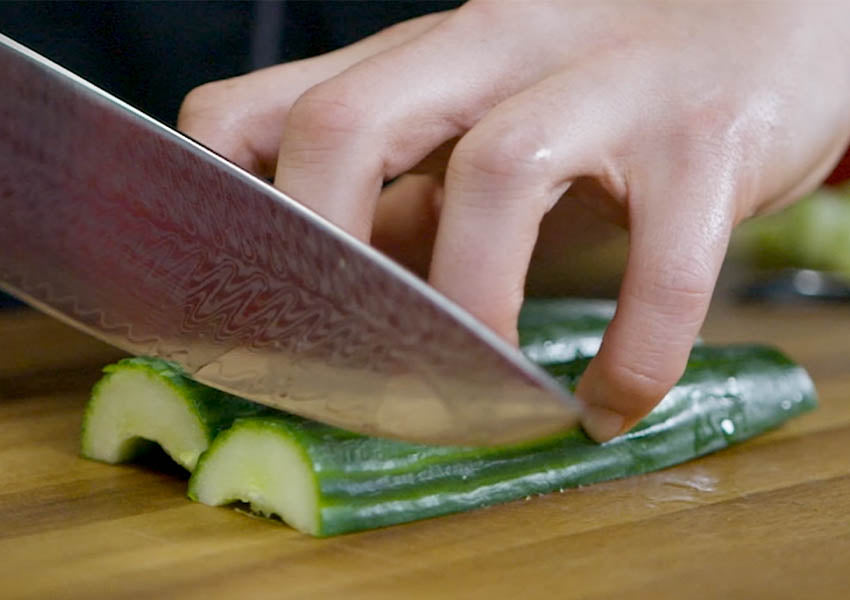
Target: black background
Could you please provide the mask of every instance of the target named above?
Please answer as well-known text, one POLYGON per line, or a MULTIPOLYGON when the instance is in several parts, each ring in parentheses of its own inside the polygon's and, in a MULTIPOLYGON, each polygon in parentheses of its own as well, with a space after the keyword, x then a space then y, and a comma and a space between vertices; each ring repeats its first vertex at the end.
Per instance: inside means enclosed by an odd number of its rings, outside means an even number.
MULTIPOLYGON (((174 126, 181 100, 193 88, 205 82, 235 76, 250 71, 258 62, 251 54, 251 40, 258 26, 258 18, 270 12, 258 2, 211 1, 40 2, 0 1, 0 32, 10 37, 83 77, 163 122, 174 126)), ((305 58, 347 45, 397 22, 425 14, 458 6, 457 1, 295 1, 277 2, 272 12, 278 21, 279 45, 275 53, 279 62, 305 58)), ((0 307, 16 303, 0 292, 0 307)))

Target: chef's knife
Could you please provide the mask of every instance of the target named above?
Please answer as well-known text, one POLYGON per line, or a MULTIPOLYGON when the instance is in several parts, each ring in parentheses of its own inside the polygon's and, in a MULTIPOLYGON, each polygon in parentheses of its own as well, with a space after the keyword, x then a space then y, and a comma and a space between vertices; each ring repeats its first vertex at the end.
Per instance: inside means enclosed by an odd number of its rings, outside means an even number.
POLYGON ((156 356, 178 363, 198 381, 262 403, 362 433, 437 443, 496 444, 535 438, 575 424, 578 403, 553 380, 478 321, 380 253, 353 238, 276 189, 191 140, 6 37, 0 38, 0 287, 41 310, 130 353, 156 356))

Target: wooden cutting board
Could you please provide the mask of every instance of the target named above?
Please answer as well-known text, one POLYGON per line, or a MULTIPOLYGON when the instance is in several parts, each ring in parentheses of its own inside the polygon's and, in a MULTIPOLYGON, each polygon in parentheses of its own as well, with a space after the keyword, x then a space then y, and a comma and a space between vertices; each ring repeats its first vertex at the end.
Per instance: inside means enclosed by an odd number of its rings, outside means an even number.
POLYGON ((161 465, 112 467, 83 460, 76 456, 81 409, 101 366, 121 354, 48 318, 26 311, 0 313, 0 598, 197 598, 201 599, 286 598, 631 598, 850 598, 850 306, 812 308, 716 308, 703 333, 708 342, 759 341, 777 344, 810 369, 821 394, 821 408, 768 435, 711 456, 653 474, 530 499, 474 512, 324 540, 309 539, 281 524, 188 502, 179 469, 161 465))

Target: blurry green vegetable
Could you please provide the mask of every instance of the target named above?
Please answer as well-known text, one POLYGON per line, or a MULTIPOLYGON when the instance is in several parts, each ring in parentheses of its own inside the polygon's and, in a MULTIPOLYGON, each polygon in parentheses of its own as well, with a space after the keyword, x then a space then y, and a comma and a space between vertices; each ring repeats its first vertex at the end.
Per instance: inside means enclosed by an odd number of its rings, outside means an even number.
POLYGON ((850 183, 841 187, 831 188, 825 187, 778 213, 755 218, 743 224, 736 230, 732 243, 732 255, 759 268, 771 269, 788 268, 801 268, 828 271, 850 279, 850 183))

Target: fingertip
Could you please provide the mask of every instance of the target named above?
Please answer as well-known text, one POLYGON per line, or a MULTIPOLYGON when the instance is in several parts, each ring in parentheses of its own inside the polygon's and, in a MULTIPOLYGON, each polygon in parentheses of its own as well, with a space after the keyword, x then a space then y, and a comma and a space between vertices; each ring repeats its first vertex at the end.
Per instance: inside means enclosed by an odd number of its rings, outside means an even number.
POLYGON ((635 370, 636 366, 618 353, 603 349, 589 364, 580 381, 576 393, 582 407, 581 421, 586 433, 597 442, 605 442, 628 431, 655 407, 679 378, 680 373, 670 361, 644 371, 635 370))
POLYGON ((580 380, 576 393, 577 398, 581 407, 581 425, 587 435, 598 443, 604 443, 625 432, 635 421, 634 417, 624 414, 623 408, 634 409, 634 405, 630 402, 624 405, 616 401, 621 394, 611 393, 611 382, 600 372, 598 357, 591 360, 580 380))
POLYGON ((600 443, 606 442, 616 437, 625 431, 626 423, 625 417, 617 412, 607 408, 590 404, 585 404, 582 412, 581 423, 584 430, 591 438, 600 443))

